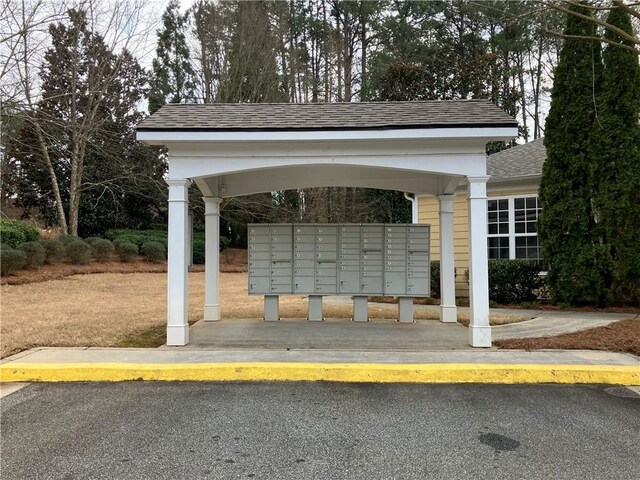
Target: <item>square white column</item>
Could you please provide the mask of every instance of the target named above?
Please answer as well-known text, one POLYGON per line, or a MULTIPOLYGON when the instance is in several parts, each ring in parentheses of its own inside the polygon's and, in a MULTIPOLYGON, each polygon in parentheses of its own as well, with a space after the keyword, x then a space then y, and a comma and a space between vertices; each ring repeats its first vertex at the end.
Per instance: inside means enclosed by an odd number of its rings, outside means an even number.
POLYGON ((453 208, 454 194, 438 195, 439 207, 439 232, 440 254, 440 318, 441 322, 450 323, 457 322, 457 311, 455 295, 455 267, 454 244, 454 227, 453 208))
POLYGON ((188 309, 188 256, 189 252, 188 239, 188 191, 191 181, 186 179, 172 179, 166 181, 169 187, 168 210, 168 254, 167 339, 167 345, 181 346, 187 344, 189 340, 188 309))
POLYGON ((204 317, 204 321, 216 321, 220 320, 220 303, 219 296, 220 274, 220 245, 219 241, 220 233, 220 207, 221 199, 217 197, 203 197, 205 204, 205 294, 204 317))
POLYGON ((469 335, 471 347, 491 347, 491 328, 489 322, 488 266, 487 241, 487 203, 486 186, 489 176, 468 176, 469 228, 469 281, 470 303, 470 316, 469 335))

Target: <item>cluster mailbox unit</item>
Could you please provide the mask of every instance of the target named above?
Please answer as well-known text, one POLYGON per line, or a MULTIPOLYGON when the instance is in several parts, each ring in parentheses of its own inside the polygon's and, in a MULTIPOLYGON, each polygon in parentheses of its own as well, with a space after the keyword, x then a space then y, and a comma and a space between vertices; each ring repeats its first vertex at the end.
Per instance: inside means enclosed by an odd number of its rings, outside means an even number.
POLYGON ((249 294, 265 295, 265 320, 279 320, 278 296, 282 294, 297 294, 309 296, 308 320, 322 320, 322 295, 351 295, 354 300, 353 320, 358 321, 367 321, 367 295, 387 295, 399 297, 399 322, 413 322, 413 297, 430 295, 430 288, 429 225, 403 224, 249 224, 248 229, 249 263, 249 294))

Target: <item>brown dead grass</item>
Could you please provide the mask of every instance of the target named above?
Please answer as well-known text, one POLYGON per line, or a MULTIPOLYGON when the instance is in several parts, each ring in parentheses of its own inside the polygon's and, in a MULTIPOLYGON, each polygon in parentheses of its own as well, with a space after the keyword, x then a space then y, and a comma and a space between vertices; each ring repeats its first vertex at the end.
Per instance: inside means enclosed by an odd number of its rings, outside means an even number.
POLYGON ((538 349, 573 349, 600 350, 629 353, 640 356, 640 319, 629 319, 603 326, 577 332, 548 337, 513 339, 496 341, 495 345, 501 348, 533 350, 538 349))
MULTIPOLYGON (((166 273, 141 273, 135 272, 126 274, 112 273, 75 275, 61 279, 18 285, 4 285, 0 287, 2 314, 0 326, 0 355, 4 357, 26 349, 44 346, 157 346, 163 343, 164 326, 166 321, 166 273)), ((221 273, 221 311, 223 318, 262 318, 263 297, 247 295, 247 273, 221 273)), ((189 321, 194 322, 202 318, 204 298, 204 272, 190 272, 189 321)), ((307 313, 307 297, 286 295, 280 298, 280 314, 286 318, 305 318, 307 313)), ((351 305, 326 305, 324 315, 333 318, 348 318, 352 316, 351 305)), ((372 318, 394 318, 397 313, 396 305, 370 306, 369 313, 372 318)), ((511 323, 525 319, 521 317, 494 317, 491 324, 511 323)), ((416 311, 416 319, 437 319, 437 311, 416 311)), ((460 323, 468 324, 468 315, 460 314, 460 323)))

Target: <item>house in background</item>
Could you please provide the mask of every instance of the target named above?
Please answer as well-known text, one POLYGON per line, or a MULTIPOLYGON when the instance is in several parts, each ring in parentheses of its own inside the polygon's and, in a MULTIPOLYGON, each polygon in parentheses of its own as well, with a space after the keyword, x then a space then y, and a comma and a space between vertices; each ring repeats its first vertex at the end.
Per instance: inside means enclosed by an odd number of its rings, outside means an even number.
MULTIPOLYGON (((488 208, 487 228, 488 234, 487 242, 489 259, 520 259, 541 260, 540 247, 536 230, 536 222, 541 208, 538 198, 538 191, 546 153, 542 138, 526 144, 518 146, 487 156, 487 174, 491 176, 487 184, 488 208)), ((460 185, 456 191, 454 203, 454 245, 456 272, 456 293, 459 297, 468 295, 468 286, 465 281, 465 272, 469 267, 469 245, 467 191, 466 185, 460 185)), ((432 260, 438 260, 440 254, 439 231, 439 205, 436 196, 418 196, 418 222, 431 224, 431 246, 432 260)))

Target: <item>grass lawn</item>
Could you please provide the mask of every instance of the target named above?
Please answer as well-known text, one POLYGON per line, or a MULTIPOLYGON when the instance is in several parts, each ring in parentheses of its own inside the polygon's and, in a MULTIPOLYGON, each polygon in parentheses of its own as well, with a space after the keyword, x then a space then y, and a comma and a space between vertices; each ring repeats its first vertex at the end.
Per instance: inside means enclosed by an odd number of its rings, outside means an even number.
MULTIPOLYGON (((2 301, 2 321, 0 327, 0 355, 4 357, 26 349, 43 346, 102 346, 155 347, 163 344, 165 340, 166 304, 166 273, 93 273, 66 277, 61 279, 16 285, 2 285, 0 289, 2 301)), ((221 275, 221 304, 223 318, 262 318, 263 297, 247 295, 247 273, 223 273, 221 275)), ((191 272, 189 278, 189 321, 194 322, 202 318, 204 298, 204 272, 191 272)), ((302 296, 283 295, 280 300, 281 316, 291 318, 306 318, 308 301, 302 296)), ((337 318, 351 318, 351 305, 325 305, 325 316, 337 318)), ((370 308, 370 316, 376 318, 395 318, 397 306, 389 305, 378 308, 370 308)), ((416 311, 416 319, 437 319, 437 311, 416 311)), ((517 322, 523 318, 506 316, 491 319, 493 324, 517 322)), ((468 314, 459 314, 460 322, 468 325, 468 314)))

